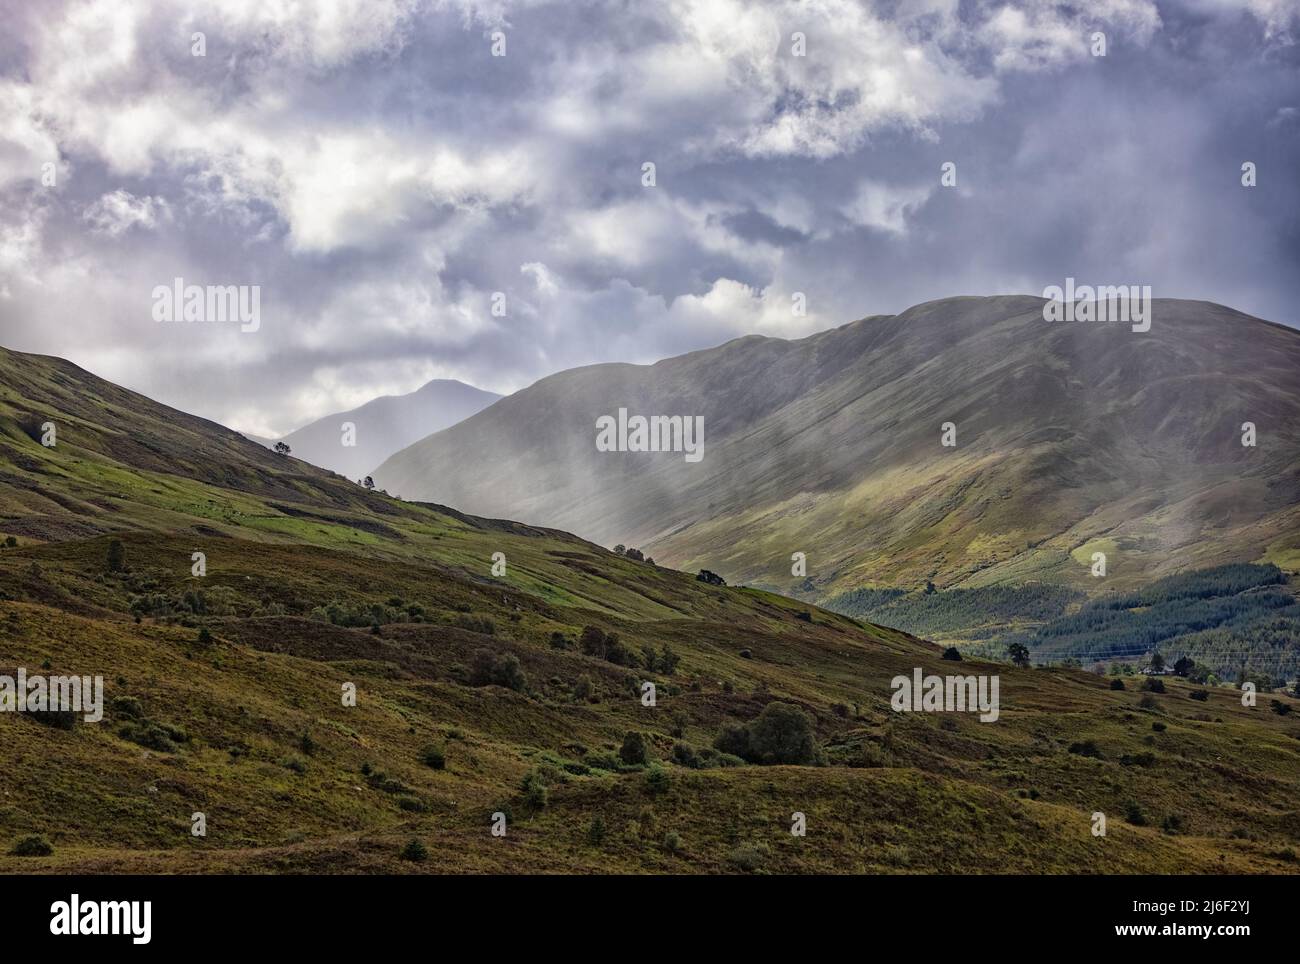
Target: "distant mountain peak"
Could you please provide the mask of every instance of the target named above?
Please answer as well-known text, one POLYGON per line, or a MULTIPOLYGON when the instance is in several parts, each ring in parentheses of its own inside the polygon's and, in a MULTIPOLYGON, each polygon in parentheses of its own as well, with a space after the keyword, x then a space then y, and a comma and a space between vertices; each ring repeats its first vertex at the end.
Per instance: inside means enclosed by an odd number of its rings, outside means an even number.
POLYGON ((394 453, 422 438, 455 424, 487 407, 502 397, 453 379, 434 379, 406 394, 379 396, 352 409, 324 416, 278 440, 254 439, 270 447, 280 440, 289 445, 294 456, 354 480, 363 478, 394 453), (345 444, 344 423, 354 426, 353 446, 345 444))

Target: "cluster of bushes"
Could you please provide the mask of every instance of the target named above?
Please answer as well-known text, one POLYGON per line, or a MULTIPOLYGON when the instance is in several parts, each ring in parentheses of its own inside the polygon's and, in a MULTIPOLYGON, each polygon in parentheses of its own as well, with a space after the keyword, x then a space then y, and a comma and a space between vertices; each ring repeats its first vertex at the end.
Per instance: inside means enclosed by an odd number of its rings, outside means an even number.
POLYGON ((399 779, 388 776, 383 770, 375 770, 368 762, 361 765, 361 772, 371 787, 385 793, 396 795, 414 795, 416 790, 399 779))
POLYGON ((18 840, 8 853, 15 856, 50 856, 53 852, 53 847, 43 835, 28 835, 18 840))
POLYGON ((114 718, 122 720, 116 732, 122 738, 158 752, 174 753, 179 749, 178 744, 189 742, 189 734, 181 727, 148 719, 138 698, 121 696, 113 699, 110 704, 110 711, 114 718))
POLYGON ((484 635, 494 636, 496 632, 496 626, 492 619, 485 616, 461 613, 455 617, 452 624, 457 628, 484 635))
POLYGON ((174 753, 179 749, 178 744, 188 742, 189 736, 183 728, 173 725, 145 719, 123 723, 118 729, 118 735, 126 740, 159 752, 174 753))
POLYGON ((629 559, 635 561, 643 561, 652 566, 656 564, 652 557, 645 556, 641 550, 624 546, 620 544, 615 546, 613 550, 616 554, 624 556, 629 559))
POLYGON ((812 720, 803 709, 793 704, 771 701, 762 711, 756 719, 746 724, 732 724, 725 726, 714 740, 714 749, 749 762, 762 765, 790 764, 807 765, 822 765, 824 756, 817 742, 812 720))
POLYGON ((372 604, 335 601, 325 605, 314 607, 309 614, 310 618, 338 626, 353 628, 374 626, 406 621, 404 613, 377 603, 372 604))
MULTIPOLYGON (((639 654, 623 643, 618 633, 607 633, 595 626, 589 625, 583 628, 579 642, 580 648, 584 654, 618 665, 630 668, 641 668, 671 676, 680 662, 680 657, 665 643, 658 652, 648 645, 643 645, 639 654)), ((556 646, 556 636, 565 639, 561 634, 552 634, 552 646, 556 646)))
POLYGON ((672 747, 672 760, 681 766, 693 769, 709 769, 731 767, 743 765, 745 761, 737 756, 722 752, 713 747, 697 748, 688 743, 679 741, 672 747))
POLYGON ((473 654, 470 670, 470 684, 474 686, 499 685, 521 693, 527 686, 527 677, 517 656, 511 653, 494 654, 487 650, 480 649, 473 654))

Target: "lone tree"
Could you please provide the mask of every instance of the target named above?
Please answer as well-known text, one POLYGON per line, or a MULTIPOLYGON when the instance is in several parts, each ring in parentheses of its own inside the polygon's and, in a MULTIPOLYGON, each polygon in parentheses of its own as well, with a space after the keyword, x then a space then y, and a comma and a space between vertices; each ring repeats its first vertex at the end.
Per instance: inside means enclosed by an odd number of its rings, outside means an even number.
POLYGON ((1150 662, 1150 669, 1154 672, 1158 673, 1163 671, 1165 667, 1165 659, 1159 651, 1155 651, 1152 656, 1150 662))
POLYGON ((726 724, 714 739, 714 747, 721 752, 738 756, 749 762, 764 765, 786 764, 807 765, 818 765, 823 762, 812 719, 797 705, 775 701, 766 705, 758 717, 746 724, 726 724))
POLYGON ((820 754, 812 721, 808 715, 797 705, 773 701, 767 705, 760 714, 749 726, 749 749, 755 761, 764 764, 815 764, 819 762, 820 754))
POLYGON ((366 476, 363 482, 364 487, 368 490, 372 490, 376 487, 373 478, 370 476, 366 476))
POLYGON ((117 539, 112 539, 109 544, 107 554, 107 567, 110 572, 121 572, 125 567, 125 554, 123 544, 117 539))
POLYGON ((1187 677, 1192 671, 1195 665, 1193 660, 1187 656, 1181 656, 1175 663, 1173 668, 1175 674, 1181 677, 1187 677))
POLYGON ((274 446, 274 451, 278 454, 284 456, 291 454, 291 450, 290 446, 282 441, 277 441, 274 446))
POLYGON ((1011 643, 1007 649, 1007 653, 1013 664, 1024 669, 1030 665, 1030 656, 1028 648, 1023 643, 1011 643))
POLYGON ((725 580, 720 576, 704 568, 697 574, 696 579, 709 585, 726 586, 725 580))

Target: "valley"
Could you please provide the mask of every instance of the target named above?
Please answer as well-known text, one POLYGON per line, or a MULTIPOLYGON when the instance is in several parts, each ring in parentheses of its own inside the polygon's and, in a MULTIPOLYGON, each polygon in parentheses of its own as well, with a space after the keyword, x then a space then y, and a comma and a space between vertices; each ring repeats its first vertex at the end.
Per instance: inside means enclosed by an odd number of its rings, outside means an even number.
POLYGON ((389 498, 115 386, 58 359, 0 351, 0 650, 0 670, 103 676, 105 712, 99 724, 0 712, 0 763, 12 779, 0 804, 1 867, 10 872, 398 872, 965 873, 1294 872, 1300 827, 1300 714, 1244 705, 1227 687, 1192 699, 1193 684, 1172 678, 1160 694, 1067 667, 1023 668, 973 657, 954 665, 933 642, 758 588, 707 584, 689 573, 618 554, 563 531, 389 498), (922 674, 998 676, 999 719, 986 724, 970 713, 893 712, 891 679, 922 674), (48 419, 60 425, 57 447, 41 446, 38 426, 48 419), (1106 837, 1092 836, 1093 812, 1111 815, 1106 837), (194 552, 205 554, 206 576, 193 575, 194 552), (656 704, 643 704, 645 681, 655 682, 656 704), (507 561, 503 577, 491 575, 494 553, 507 561), (791 834, 793 815, 802 813, 806 835, 791 834), (490 832, 502 813, 505 836, 490 832))

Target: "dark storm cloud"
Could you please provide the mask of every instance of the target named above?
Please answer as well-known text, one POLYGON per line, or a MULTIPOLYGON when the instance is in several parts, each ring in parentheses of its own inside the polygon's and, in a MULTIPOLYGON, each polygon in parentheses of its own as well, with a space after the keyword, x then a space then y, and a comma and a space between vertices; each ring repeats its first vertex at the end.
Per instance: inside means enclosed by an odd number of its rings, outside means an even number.
POLYGON ((58 354, 169 403, 257 433, 280 433, 318 415, 444 376, 507 392, 561 368, 607 360, 650 361, 753 331, 789 337, 950 294, 1037 293, 1071 275, 1085 282, 1151 284, 1158 296, 1205 298, 1294 325, 1300 257, 1300 87, 1293 6, 1269 0, 1071 4, 790 2, 504 3, 333 0, 290 10, 246 0, 218 0, 199 11, 175 0, 148 3, 5 4, 10 34, 0 42, 0 337, 6 346, 58 354), (263 325, 255 334, 211 325, 157 325, 150 316, 150 292, 178 276, 197 284, 261 284, 263 325), (1257 164, 1259 186, 1241 187, 1241 163, 1257 164), (957 186, 940 187, 940 165, 956 163, 957 186), (192 32, 205 32, 206 57, 191 56, 192 32), (1091 56, 1091 36, 1106 33, 1107 56, 1091 56), (643 163, 655 163, 656 187, 642 186, 643 163), (491 314, 493 292, 506 295, 506 316, 491 314), (506 57, 491 56, 495 31, 505 35, 506 57), (806 35, 807 56, 793 56, 794 32, 806 35), (807 315, 791 312, 794 294, 807 296, 807 315), (56 184, 42 184, 45 163, 56 166, 56 184))

